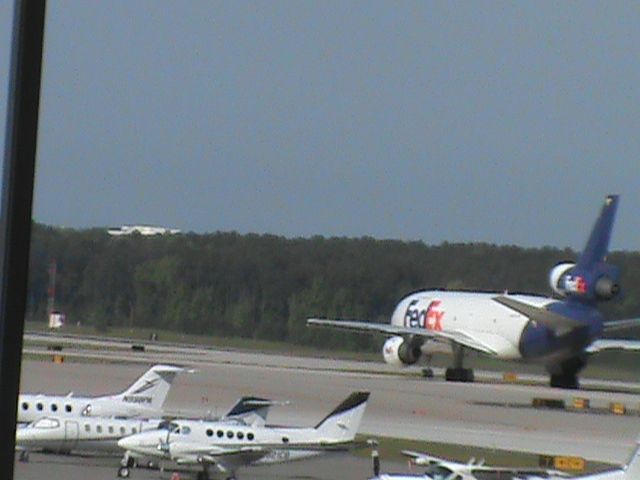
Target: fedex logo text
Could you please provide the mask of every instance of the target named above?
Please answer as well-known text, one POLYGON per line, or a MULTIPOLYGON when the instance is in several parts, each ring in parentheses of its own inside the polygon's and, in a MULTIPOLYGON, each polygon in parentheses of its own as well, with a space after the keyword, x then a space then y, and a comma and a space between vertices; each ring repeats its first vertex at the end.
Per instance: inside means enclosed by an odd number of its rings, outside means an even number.
POLYGON ((564 277, 564 290, 568 292, 585 293, 587 292, 587 282, 583 277, 579 276, 568 275, 564 277))
POLYGON ((404 325, 411 328, 423 328, 428 330, 441 331, 443 330, 442 320, 445 314, 444 310, 441 310, 441 301, 437 300, 431 301, 426 308, 420 308, 419 300, 412 300, 405 313, 404 321, 404 325))

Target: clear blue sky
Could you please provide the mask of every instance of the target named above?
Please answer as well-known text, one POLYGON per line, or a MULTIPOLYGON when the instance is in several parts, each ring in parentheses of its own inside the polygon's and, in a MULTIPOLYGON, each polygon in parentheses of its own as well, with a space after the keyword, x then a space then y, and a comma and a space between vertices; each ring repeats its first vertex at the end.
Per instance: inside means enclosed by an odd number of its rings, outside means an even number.
MULTIPOLYGON (((49 0, 34 219, 47 224, 80 227, 144 223, 165 225, 198 232, 222 230, 281 234, 287 236, 336 235, 423 240, 428 243, 476 241, 532 246, 549 245, 581 248, 605 193, 621 193, 622 201, 612 246, 616 249, 640 250, 640 9, 634 2, 440 2, 312 1, 224 2, 183 0, 49 0)), ((0 2, 0 111, 4 125, 11 14, 10 2, 0 2)))

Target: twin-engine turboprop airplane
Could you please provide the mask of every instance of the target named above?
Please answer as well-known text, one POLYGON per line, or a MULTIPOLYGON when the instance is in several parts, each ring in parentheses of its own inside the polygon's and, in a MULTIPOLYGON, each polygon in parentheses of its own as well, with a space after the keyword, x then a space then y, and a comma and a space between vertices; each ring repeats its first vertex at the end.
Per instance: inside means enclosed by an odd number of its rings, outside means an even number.
MULTIPOLYGON (((297 428, 287 427, 232 425, 216 422, 185 423, 179 420, 174 421, 174 427, 168 430, 147 431, 126 437, 119 441, 118 445, 127 452, 125 456, 137 455, 175 462, 179 465, 192 465, 201 466, 203 470, 197 473, 198 480, 209 479, 210 467, 215 468, 214 475, 222 475, 227 479, 234 479, 236 470, 242 466, 259 463, 274 463, 300 459, 320 454, 324 451, 344 448, 353 442, 363 416, 370 392, 354 392, 313 428, 297 428)), ((129 465, 125 463, 118 471, 118 477, 129 477, 129 465)))
POLYGON ((383 345, 383 357, 387 363, 398 366, 413 365, 429 348, 428 341, 449 343, 454 353, 454 366, 446 370, 447 381, 473 382, 473 370, 463 367, 464 352, 469 350, 500 359, 543 363, 550 374, 551 387, 578 388, 578 372, 585 366, 587 355, 607 350, 640 350, 640 342, 615 339, 601 339, 601 335, 640 324, 640 318, 607 322, 597 308, 599 302, 611 300, 619 294, 618 268, 606 262, 611 231, 618 203, 618 195, 609 195, 606 199, 586 245, 577 262, 562 262, 551 269, 549 277, 551 289, 563 299, 542 297, 534 295, 431 290, 414 293, 401 300, 392 315, 390 324, 383 324, 341 320, 309 319, 308 325, 333 327, 362 332, 376 332, 391 336, 383 345))
POLYGON ((86 397, 73 395, 19 394, 17 423, 28 423, 47 415, 64 416, 112 416, 125 417, 146 416, 162 416, 162 407, 175 377, 178 373, 183 372, 184 368, 168 365, 155 365, 134 382, 129 388, 122 393, 95 397, 86 397))

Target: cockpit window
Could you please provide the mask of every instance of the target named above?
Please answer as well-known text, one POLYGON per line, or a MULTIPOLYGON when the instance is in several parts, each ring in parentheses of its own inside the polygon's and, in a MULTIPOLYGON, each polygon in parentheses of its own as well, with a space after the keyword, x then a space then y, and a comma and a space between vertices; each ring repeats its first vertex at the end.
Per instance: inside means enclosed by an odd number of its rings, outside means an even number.
POLYGON ((33 428, 46 429, 56 428, 59 427, 60 423, 57 419, 47 418, 42 418, 32 424, 33 428))
POLYGON ((179 427, 177 423, 168 420, 164 420, 158 424, 158 429, 165 430, 167 430, 171 432, 175 432, 179 427))
POLYGON ((432 465, 427 468, 425 473, 429 476, 435 480, 444 480, 450 477, 453 472, 450 469, 440 465, 432 465))

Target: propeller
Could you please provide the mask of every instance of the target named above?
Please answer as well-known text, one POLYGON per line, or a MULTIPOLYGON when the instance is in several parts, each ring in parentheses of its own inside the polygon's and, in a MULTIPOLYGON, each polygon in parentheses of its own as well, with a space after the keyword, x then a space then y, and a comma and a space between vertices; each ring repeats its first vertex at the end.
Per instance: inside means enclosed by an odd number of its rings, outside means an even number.
POLYGON ((166 438, 165 436, 164 442, 162 438, 163 437, 159 437, 159 442, 157 446, 157 450, 162 452, 165 453, 169 453, 170 449, 169 439, 170 431, 171 430, 167 429, 166 438))

